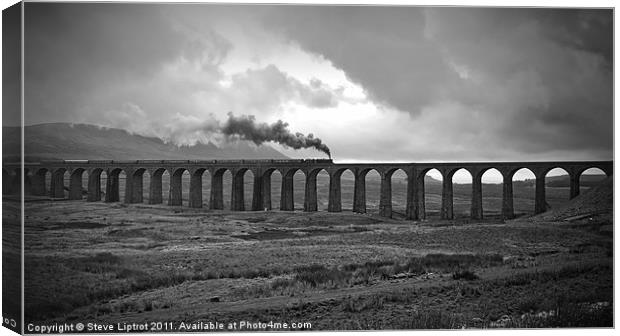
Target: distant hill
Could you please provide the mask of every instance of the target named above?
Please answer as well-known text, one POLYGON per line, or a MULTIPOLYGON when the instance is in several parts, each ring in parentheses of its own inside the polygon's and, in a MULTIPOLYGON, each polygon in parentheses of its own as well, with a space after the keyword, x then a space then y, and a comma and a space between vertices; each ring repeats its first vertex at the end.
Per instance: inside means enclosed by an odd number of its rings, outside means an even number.
MULTIPOLYGON (((580 178, 580 186, 585 187, 593 187, 598 185, 601 181, 606 179, 606 175, 602 174, 582 174, 580 178)), ((570 187, 570 180, 568 175, 561 175, 559 176, 547 177, 546 182, 546 186, 551 187, 570 187)))
MULTIPOLYGON (((36 161, 44 159, 107 159, 126 160, 151 159, 284 159, 288 157, 269 146, 256 146, 249 142, 243 141, 219 147, 211 143, 192 146, 178 146, 165 143, 159 138, 136 135, 120 129, 108 128, 85 124, 52 123, 35 125, 25 127, 25 155, 27 161, 36 161)), ((19 127, 3 127, 3 159, 8 160, 19 158, 19 127)))

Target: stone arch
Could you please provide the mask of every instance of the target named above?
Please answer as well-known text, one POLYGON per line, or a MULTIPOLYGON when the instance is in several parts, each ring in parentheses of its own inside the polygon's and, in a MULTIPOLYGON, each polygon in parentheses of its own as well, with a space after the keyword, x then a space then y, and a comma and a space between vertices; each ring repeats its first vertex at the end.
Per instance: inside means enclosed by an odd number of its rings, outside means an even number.
POLYGON ((162 204, 164 199, 163 192, 164 188, 163 187, 164 174, 169 174, 165 168, 157 168, 148 171, 149 175, 149 199, 148 204, 162 204))
MULTIPOLYGON (((101 186, 102 184, 101 180, 105 171, 101 168, 93 168, 88 171, 88 179, 87 186, 88 184, 87 201, 89 202, 100 201, 102 192, 101 186)), ((106 176, 106 182, 107 180, 107 174, 106 176)))
POLYGON ((293 192, 294 198, 294 209, 303 210, 304 206, 304 201, 305 201, 304 197, 307 171, 301 168, 299 168, 293 175, 293 182, 294 180, 293 186, 294 194, 293 192))
MULTIPOLYGON (((233 173, 227 168, 216 168, 212 170, 211 183, 210 208, 216 210, 223 210, 225 205, 224 198, 224 178, 225 174, 230 175, 233 173)), ((226 184, 231 184, 230 182, 226 184)), ((227 178, 228 181, 228 175, 227 178)))
MULTIPOLYGON (((284 168, 279 171, 282 175, 282 182, 280 202, 280 210, 285 211, 294 211, 295 207, 295 185, 294 181, 295 179, 295 175, 299 176, 300 182, 305 180, 305 174, 303 170, 297 167, 290 168, 284 168), (303 173, 303 180, 299 173, 298 172, 303 173)), ((298 189, 301 191, 301 188, 298 189)))
POLYGON ((65 174, 68 170, 64 168, 57 168, 52 170, 51 174, 50 195, 53 198, 64 198, 65 196, 64 186, 65 182, 65 174))
POLYGON ((359 179, 363 179, 364 187, 363 193, 364 195, 364 212, 369 212, 378 213, 381 199, 381 190, 380 186, 381 182, 381 177, 382 175, 380 170, 375 168, 365 168, 360 170, 359 175, 360 173, 359 179))
POLYGON ((325 201, 329 199, 329 184, 330 176, 328 171, 323 168, 316 168, 306 172, 306 180, 304 194, 305 194, 304 201, 304 211, 309 211, 307 212, 322 210, 327 210, 328 202, 325 201), (320 195, 325 195, 322 197, 318 196, 320 195))
POLYGON ((342 175, 347 171, 351 172, 355 179, 355 171, 354 171, 348 167, 341 167, 341 168, 329 171, 329 184, 328 207, 327 211, 332 212, 338 212, 342 211, 342 175))
POLYGON ((69 192, 69 200, 81 200, 83 197, 83 174, 86 170, 82 167, 73 169, 70 173, 69 192))
POLYGON ((444 177, 443 172, 437 168, 432 167, 428 167, 419 171, 416 177, 416 187, 417 193, 416 197, 417 201, 417 219, 424 220, 430 216, 439 216, 441 208, 442 196, 441 198, 442 189, 442 185, 444 177))
POLYGON ((441 206, 445 209, 444 219, 453 219, 456 217, 472 217, 472 200, 474 175, 476 175, 472 170, 465 167, 458 167, 448 171, 446 180, 450 183, 450 192, 445 192, 449 189, 447 187, 444 191, 445 203, 443 201, 441 206))
POLYGON ((340 188, 341 186, 340 195, 341 209, 349 210, 353 211, 353 207, 355 195, 355 169, 348 168, 343 170, 340 175, 340 188))
POLYGON ((546 170, 544 174, 545 184, 544 182, 545 192, 545 211, 552 208, 556 208, 570 199, 570 184, 571 176, 568 169, 564 167, 558 166, 546 170))
POLYGON ((272 201, 275 201, 277 205, 280 201, 282 174, 278 169, 272 167, 266 169, 262 174, 261 178, 262 180, 261 184, 262 192, 262 203, 261 207, 265 210, 272 210, 272 201), (274 175, 272 174, 277 171, 276 180, 273 179, 274 175))
POLYGON ((410 179, 409 174, 403 167, 397 167, 391 169, 386 172, 386 180, 389 184, 389 201, 392 214, 395 214, 400 217, 410 218, 410 210, 406 207, 413 201, 407 198, 410 196, 409 187, 410 179))
POLYGON ((355 180, 355 169, 345 167, 333 171, 330 175, 329 199, 328 206, 328 211, 337 212, 342 211, 342 176, 346 174, 347 175, 353 174, 355 180))
POLYGON ((504 178, 500 170, 495 167, 485 167, 479 171, 477 175, 474 177, 474 181, 479 181, 472 184, 472 193, 475 193, 477 187, 476 183, 479 183, 480 191, 478 196, 472 194, 472 214, 477 211, 473 209, 476 197, 479 197, 480 211, 480 219, 490 216, 491 217, 501 217, 503 206, 503 190, 504 178))
POLYGON ((601 167, 594 165, 596 166, 590 166, 580 167, 572 172, 570 182, 570 195, 571 199, 577 196, 582 192, 582 188, 588 189, 593 186, 599 183, 611 174, 611 171, 607 171, 601 167), (585 179, 588 181, 584 181, 584 175, 585 179), (591 172, 588 175, 587 172, 591 172))
POLYGON ((168 206, 182 206, 184 197, 183 190, 184 175, 189 175, 189 170, 184 167, 176 167, 170 169, 170 182, 168 202, 168 206))
POLYGON ((125 194, 131 196, 130 199, 126 200, 130 203, 143 203, 144 197, 144 187, 143 189, 144 181, 144 176, 147 171, 147 168, 135 168, 127 178, 126 188, 131 188, 130 194, 125 194))
POLYGON ((608 177, 613 175, 613 171, 614 167, 613 162, 608 163, 610 164, 604 165, 594 165, 586 168, 596 168, 602 170, 605 174, 608 177))
POLYGON ((203 177, 204 173, 208 171, 206 168, 198 168, 191 171, 190 172, 189 202, 189 206, 193 208, 200 208, 203 206, 203 202, 206 198, 204 192, 203 184, 204 182, 203 177))
MULTIPOLYGON (((612 175, 611 173, 613 173, 604 168, 606 167, 596 165, 593 165, 589 166, 585 166, 581 167, 576 170, 576 174, 581 176, 582 175, 588 171, 597 171, 604 174, 607 178, 608 177, 612 175)), ((599 175, 601 174, 596 174, 599 175)))
POLYGON ((126 174, 124 170, 119 167, 108 169, 106 173, 107 177, 106 183, 105 202, 116 202, 120 201, 120 192, 124 187, 127 183, 123 183, 123 188, 121 188, 121 180, 126 179, 126 174))
MULTIPOLYGON (((232 176, 231 195, 231 210, 236 211, 244 211, 246 208, 246 199, 245 190, 248 188, 245 188, 245 175, 249 172, 253 175, 249 168, 244 167, 242 168, 236 169, 231 172, 232 176)), ((252 181, 252 179, 249 180, 252 181)))
POLYGON ((530 214, 536 211, 536 204, 535 200, 536 196, 536 185, 537 181, 536 174, 530 167, 519 166, 511 169, 504 177, 507 181, 509 181, 513 190, 512 198, 514 206, 514 210, 513 217, 517 217, 526 214, 530 214))
POLYGON ((44 168, 40 168, 32 172, 32 194, 36 196, 43 196, 48 195, 50 181, 51 179, 51 175, 48 175, 50 169, 44 168))
POLYGON ((589 188, 594 186, 604 179, 609 176, 604 170, 598 167, 590 167, 588 168, 582 169, 577 173, 579 185, 581 187, 589 188), (584 180, 584 176, 592 176, 596 178, 584 180))

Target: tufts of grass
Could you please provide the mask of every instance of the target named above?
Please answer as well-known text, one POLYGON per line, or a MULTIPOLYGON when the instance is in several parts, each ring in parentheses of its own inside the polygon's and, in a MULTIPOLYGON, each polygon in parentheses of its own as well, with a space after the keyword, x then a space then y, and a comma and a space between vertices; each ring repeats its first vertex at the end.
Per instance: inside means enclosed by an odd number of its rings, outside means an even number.
POLYGON ((472 298, 479 297, 483 294, 482 293, 479 287, 475 286, 471 286, 467 284, 463 284, 463 285, 460 284, 456 286, 457 292, 460 296, 465 297, 472 298))
POLYGON ((343 311, 351 313, 358 313, 362 311, 369 310, 373 309, 380 310, 384 308, 385 300, 384 296, 380 295, 372 295, 367 298, 347 298, 341 303, 341 307, 343 311))
POLYGON ((393 326, 385 325, 382 329, 459 329, 463 328, 466 324, 462 315, 460 314, 449 313, 441 310, 424 310, 420 311, 414 311, 409 318, 395 321, 393 326))
POLYGON ((276 279, 272 281, 270 285, 272 290, 276 290, 281 288, 285 288, 289 287, 294 284, 295 280, 294 279, 282 278, 276 278, 276 279))
POLYGON ((456 268, 464 268, 476 266, 479 267, 488 267, 500 265, 503 263, 503 256, 499 254, 429 254, 419 260, 422 265, 430 269, 435 269, 440 271, 444 271, 456 268))
POLYGON ((120 257, 108 252, 104 252, 102 253, 98 253, 92 256, 88 256, 76 258, 67 263, 67 266, 75 270, 85 272, 99 274, 108 272, 112 271, 116 269, 118 264, 122 261, 120 257))
MULTIPOLYGON (((115 302, 109 302, 89 307, 87 317, 91 318, 95 318, 113 313, 120 313, 143 312, 169 308, 173 305, 171 301, 161 297, 159 298, 151 298, 147 299, 145 298, 136 300, 115 302)), ((70 319, 74 316, 70 314, 66 319, 70 319)))
POLYGON ((555 270, 536 271, 534 272, 516 274, 508 278, 499 279, 488 283, 488 285, 493 286, 499 285, 507 287, 527 285, 535 282, 540 283, 552 281, 557 281, 561 279, 574 278, 586 273, 610 272, 610 266, 606 265, 587 265, 567 265, 555 270))
POLYGON ((478 267, 486 267, 502 265, 503 261, 503 256, 499 254, 430 254, 420 257, 413 257, 407 260, 403 263, 393 260, 389 261, 383 260, 375 261, 371 261, 361 264, 348 264, 341 267, 342 270, 349 272, 362 269, 368 273, 383 274, 390 275, 407 272, 407 273, 422 274, 429 272, 440 272, 444 271, 449 272, 459 268, 478 267))
POLYGON ((350 272, 343 271, 336 268, 328 268, 322 265, 316 264, 311 264, 313 265, 297 267, 295 270, 296 273, 295 278, 296 281, 306 283, 312 287, 316 287, 325 284, 331 284, 334 288, 339 284, 346 283, 350 278, 350 272))
POLYGON ((380 260, 376 261, 370 261, 363 263, 357 263, 344 265, 342 266, 342 270, 349 272, 359 269, 376 270, 382 267, 391 265, 395 262, 391 261, 380 260))
POLYGON ((565 328, 602 327, 613 327, 613 308, 611 305, 603 307, 599 309, 592 309, 587 305, 564 302, 557 305, 557 308, 548 312, 543 311, 537 314, 526 314, 519 316, 510 316, 510 318, 502 321, 493 321, 489 322, 488 327, 510 328, 556 328, 560 327, 565 328))
POLYGON ((479 278, 475 273, 467 269, 465 270, 458 270, 453 272, 452 274, 452 278, 456 280, 464 279, 465 280, 470 281, 475 280, 479 278))
POLYGON ((422 310, 414 311, 406 318, 399 318, 391 319, 374 313, 381 311, 388 302, 384 296, 374 295, 368 298, 345 299, 340 306, 341 311, 352 313, 359 313, 366 312, 368 318, 361 323, 356 319, 349 320, 339 325, 338 330, 372 330, 395 329, 401 330, 414 329, 418 330, 433 329, 498 328, 570 328, 593 327, 613 327, 613 307, 610 305, 594 308, 592 304, 579 304, 567 302, 559 302, 554 310, 540 312, 535 314, 506 315, 491 317, 484 319, 468 319, 464 313, 453 313, 442 310, 422 310))
POLYGON ((525 297, 518 298, 516 303, 515 305, 518 312, 525 313, 531 313, 539 311, 542 307, 543 305, 541 302, 540 298, 536 297, 529 296, 525 296, 525 297))

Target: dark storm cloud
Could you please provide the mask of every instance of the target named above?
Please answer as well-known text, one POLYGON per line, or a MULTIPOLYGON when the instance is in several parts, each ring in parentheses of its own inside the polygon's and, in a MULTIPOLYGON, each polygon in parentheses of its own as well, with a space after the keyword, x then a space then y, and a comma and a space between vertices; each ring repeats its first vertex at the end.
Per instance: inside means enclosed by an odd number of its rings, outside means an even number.
POLYGON ((88 4, 26 3, 26 35, 28 39, 26 43, 29 68, 29 74, 35 76, 48 70, 50 65, 60 67, 63 71, 75 62, 85 67, 121 67, 124 71, 139 72, 152 70, 157 63, 176 54, 184 42, 183 36, 173 31, 159 12, 159 7, 135 4, 88 4))
POLYGON ((610 12, 599 10, 550 9, 478 10, 432 9, 428 16, 434 23, 430 29, 433 38, 439 41, 447 54, 457 63, 468 66, 476 79, 462 82, 451 91, 451 98, 461 102, 472 110, 486 110, 489 118, 499 116, 503 122, 494 124, 482 123, 479 128, 494 131, 498 143, 519 149, 525 153, 538 153, 551 150, 566 150, 583 151, 589 149, 605 149, 611 154, 613 135, 612 77, 609 51, 611 26, 602 23, 609 22, 610 12))
POLYGON ((21 4, 18 3, 3 11, 2 32, 2 71, 3 90, 2 107, 2 121, 4 126, 18 126, 21 122, 20 96, 21 68, 21 35, 20 31, 21 23, 21 4))
POLYGON ((187 40, 183 35, 173 29, 161 13, 158 6, 138 4, 90 3, 25 3, 25 65, 27 113, 27 120, 36 121, 42 117, 49 119, 51 114, 66 122, 69 113, 79 114, 79 110, 84 107, 88 98, 107 85, 123 83, 125 79, 139 77, 146 78, 165 61, 170 59, 184 50, 187 40))
POLYGON ((410 114, 421 127, 436 128, 437 150, 449 152, 448 147, 465 145, 475 157, 488 156, 481 148, 486 148, 501 157, 502 148, 525 155, 562 150, 574 150, 577 157, 603 151, 610 157, 613 144, 612 47, 613 22, 611 10, 591 9, 439 8, 401 7, 382 8, 372 7, 297 7, 274 11, 265 20, 272 29, 283 33, 309 50, 330 60, 353 80, 361 84, 374 99, 410 114), (452 128, 447 124, 424 124, 432 120, 428 115, 440 113, 446 102, 459 108, 450 116, 457 121, 452 128), (463 125, 474 126, 469 131, 463 125))
POLYGON ((585 9, 567 9, 563 12, 553 11, 547 11, 544 15, 540 15, 540 21, 546 26, 545 34, 554 40, 560 43, 564 43, 567 47, 585 51, 599 55, 604 58, 607 66, 611 66, 613 61, 613 12, 609 10, 585 9))

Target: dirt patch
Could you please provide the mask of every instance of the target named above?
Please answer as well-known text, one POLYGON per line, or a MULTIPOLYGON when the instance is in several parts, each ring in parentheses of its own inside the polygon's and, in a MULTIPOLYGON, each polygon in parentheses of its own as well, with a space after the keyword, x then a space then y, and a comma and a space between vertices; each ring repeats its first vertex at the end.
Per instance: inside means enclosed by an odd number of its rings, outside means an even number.
POLYGON ((285 239, 304 238, 318 236, 338 235, 345 233, 355 233, 367 231, 371 231, 369 229, 361 227, 355 227, 344 230, 309 229, 307 230, 268 230, 250 233, 243 235, 233 235, 230 237, 248 240, 270 240, 285 239))
POLYGON ((254 218, 248 218, 245 220, 251 223, 257 223, 264 222, 268 219, 265 217, 258 217, 254 218))
POLYGON ((145 237, 147 236, 146 232, 152 228, 138 228, 136 229, 113 229, 107 232, 108 236, 112 236, 130 238, 145 237))
POLYGON ((107 227, 109 226, 106 224, 91 222, 54 222, 52 223, 47 223, 39 227, 40 229, 45 230, 54 230, 75 229, 95 229, 107 227))

